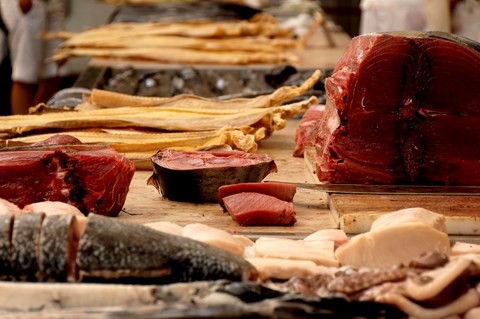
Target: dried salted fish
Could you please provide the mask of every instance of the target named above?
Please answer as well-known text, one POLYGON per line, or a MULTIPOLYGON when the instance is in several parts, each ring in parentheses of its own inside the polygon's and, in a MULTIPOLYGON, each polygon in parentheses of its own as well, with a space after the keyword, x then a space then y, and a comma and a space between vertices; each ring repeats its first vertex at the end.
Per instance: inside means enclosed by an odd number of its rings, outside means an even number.
MULTIPOLYGON (((156 152, 160 149, 170 148, 188 150, 186 149, 194 150, 207 147, 207 146, 227 144, 247 152, 252 152, 256 151, 257 147, 255 136, 243 131, 229 127, 224 127, 218 130, 195 132, 152 132, 136 130, 108 129, 99 129, 92 131, 68 131, 68 135, 75 137, 85 143, 91 144, 96 143, 103 143, 107 144, 118 152, 126 153, 133 152, 156 152)), ((56 133, 41 134, 29 135, 10 139, 3 144, 11 146, 18 146, 42 141, 56 134, 56 133)))
POLYGON ((317 70, 299 86, 284 86, 277 89, 270 94, 257 96, 252 98, 237 98, 226 100, 219 100, 188 94, 182 94, 171 97, 150 97, 136 96, 124 94, 103 90, 94 89, 87 99, 88 103, 94 106, 103 108, 110 107, 139 106, 154 106, 201 109, 201 108, 216 109, 237 109, 264 108, 279 105, 288 100, 304 95, 310 89, 320 80, 321 74, 321 70, 317 70))
POLYGON ((41 141, 60 131, 78 139, 84 143, 100 143, 107 144, 118 152, 126 153, 127 158, 135 162, 136 167, 142 169, 151 169, 150 157, 160 149, 193 150, 240 150, 246 152, 256 152, 257 142, 268 137, 275 131, 285 127, 287 119, 302 114, 311 105, 317 103, 317 98, 313 96, 299 102, 281 105, 285 101, 304 94, 320 79, 320 71, 316 71, 301 86, 287 86, 277 89, 273 93, 252 98, 240 98, 220 101, 187 94, 167 98, 139 97, 99 90, 93 90, 83 105, 75 107, 75 111, 48 112, 48 107, 36 107, 36 114, 7 116, 0 121, 0 146, 20 146, 41 141))
POLYGON ((203 109, 188 109, 164 107, 160 108, 152 107, 126 107, 110 109, 101 109, 79 112, 70 112, 50 113, 39 115, 18 115, 6 117, 0 121, 0 133, 7 133, 12 137, 18 134, 23 134, 32 130, 53 129, 68 130, 82 128, 108 127, 112 128, 139 127, 171 131, 198 131, 217 130, 227 125, 238 128, 244 126, 261 126, 266 128, 267 136, 273 131, 284 127, 286 119, 302 113, 311 105, 318 101, 314 96, 307 100, 286 105, 260 109, 235 110, 203 109))
POLYGON ((186 37, 209 38, 235 37, 244 36, 286 37, 292 37, 292 29, 281 27, 278 23, 275 18, 268 14, 257 14, 249 20, 241 20, 206 22, 191 22, 169 23, 154 22, 138 23, 114 23, 101 26, 76 34, 70 33, 49 33, 45 35, 48 37, 59 37, 67 40, 61 46, 75 46, 90 43, 96 39, 103 39, 107 37, 125 36, 139 37, 152 36, 181 36, 186 37))
MULTIPOLYGON (((137 35, 131 35, 128 33, 120 33, 114 37, 110 34, 106 34, 102 36, 82 39, 81 43, 73 41, 67 40, 57 52, 61 52, 65 49, 78 47, 89 48, 110 48, 114 49, 139 47, 146 48, 180 48, 197 50, 216 51, 240 51, 275 52, 288 49, 299 48, 300 44, 296 40, 289 38, 276 38, 272 39, 264 37, 243 37, 221 38, 214 38, 210 39, 175 36, 164 36, 140 37, 137 35)), ((74 36, 71 40, 75 40, 74 36)))
POLYGON ((148 60, 165 63, 198 64, 255 64, 260 63, 275 64, 284 62, 293 63, 298 62, 298 57, 294 50, 301 47, 300 41, 294 38, 292 30, 281 26, 272 16, 265 14, 258 14, 249 20, 209 22, 162 23, 158 22, 136 23, 114 23, 89 30, 77 34, 59 33, 49 33, 47 37, 59 37, 67 40, 57 48, 52 59, 60 63, 73 56, 81 56, 98 57, 134 60, 148 60))
POLYGON ((298 63, 298 56, 292 52, 262 52, 240 51, 207 51, 177 48, 153 48, 147 47, 119 48, 115 49, 109 48, 73 48, 66 48, 58 49, 52 59, 60 63, 74 56, 81 57, 83 56, 101 58, 112 58, 130 60, 145 60, 166 63, 191 64, 216 64, 227 65, 236 64, 240 65, 253 64, 270 64, 290 63, 294 64, 298 63))

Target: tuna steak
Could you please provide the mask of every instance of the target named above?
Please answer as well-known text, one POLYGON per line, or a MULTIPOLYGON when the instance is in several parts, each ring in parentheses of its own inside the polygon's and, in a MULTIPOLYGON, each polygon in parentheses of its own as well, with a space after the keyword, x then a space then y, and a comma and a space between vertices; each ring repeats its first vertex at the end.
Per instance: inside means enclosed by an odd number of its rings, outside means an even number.
POLYGON ((465 39, 442 33, 413 33, 366 34, 353 39, 335 68, 333 75, 326 80, 327 103, 323 119, 317 129, 316 145, 317 153, 317 174, 320 180, 338 183, 366 183, 480 185, 480 167, 478 160, 480 156, 480 115, 480 91, 477 87, 480 82, 480 44, 465 39))
POLYGON ((243 193, 234 194, 224 198, 224 204, 232 219, 242 226, 292 226, 295 224, 296 220, 293 203, 281 200, 275 197, 259 193, 245 192, 243 193))
MULTIPOLYGON (((78 145, 45 145, 5 150, 0 152, 0 176, 2 183, 0 190, 0 197, 10 201, 21 207, 31 203, 49 200, 65 202, 74 205, 85 214, 92 212, 103 215, 116 216, 122 208, 128 192, 128 188, 134 173, 134 164, 116 151, 106 146, 78 145)), ((57 141, 65 140, 70 141, 71 139, 64 139, 56 137, 57 141)))
POLYGON ((296 192, 296 186, 288 184, 279 183, 271 182, 265 183, 241 183, 237 184, 225 185, 221 186, 218 190, 220 206, 224 207, 223 198, 231 195, 240 193, 245 192, 250 192, 263 194, 275 197, 283 201, 291 202, 296 192))
POLYGON ((224 250, 190 239, 160 232, 145 226, 128 223, 92 214, 89 218, 79 243, 79 248, 76 262, 81 281, 110 281, 137 282, 141 283, 210 280, 222 278, 231 280, 256 279, 256 270, 243 258, 224 250))
POLYGON ((167 150, 161 150, 151 158, 154 165, 154 173, 148 181, 162 192, 164 198, 178 201, 199 202, 218 202, 218 190, 221 185, 249 182, 261 182, 269 173, 278 171, 276 165, 269 155, 263 154, 256 154, 237 151, 198 151, 194 152, 167 150))

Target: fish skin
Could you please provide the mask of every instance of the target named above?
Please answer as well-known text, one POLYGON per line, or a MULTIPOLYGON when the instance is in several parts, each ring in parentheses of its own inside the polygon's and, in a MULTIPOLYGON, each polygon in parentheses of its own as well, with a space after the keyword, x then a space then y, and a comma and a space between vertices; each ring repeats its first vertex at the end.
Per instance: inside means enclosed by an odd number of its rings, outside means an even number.
POLYGON ((38 258, 39 270, 38 277, 39 281, 54 281, 59 282, 67 281, 69 273, 69 261, 71 244, 75 245, 74 240, 74 216, 70 215, 51 215, 45 217, 42 226, 42 230, 40 236, 40 241, 38 258))
POLYGON ((5 214, 0 216, 0 280, 9 279, 11 274, 11 255, 12 249, 10 240, 12 231, 13 223, 13 214, 5 214))
POLYGON ((91 213, 79 243, 79 248, 76 261, 80 281, 95 281, 141 283, 167 282, 209 280, 215 279, 244 280, 255 279, 257 275, 255 268, 244 259, 231 253, 194 240, 156 231, 144 226, 116 220, 91 213))
POLYGON ((14 279, 22 281, 35 281, 38 270, 37 248, 40 239, 41 225, 46 214, 41 213, 36 214, 20 214, 16 215, 13 223, 12 244, 12 272, 14 279))

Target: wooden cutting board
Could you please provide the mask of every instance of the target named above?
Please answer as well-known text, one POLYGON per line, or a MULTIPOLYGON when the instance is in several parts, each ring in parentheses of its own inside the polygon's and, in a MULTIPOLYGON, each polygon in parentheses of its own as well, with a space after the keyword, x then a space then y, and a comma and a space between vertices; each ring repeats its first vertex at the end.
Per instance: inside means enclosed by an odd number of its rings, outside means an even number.
MULTIPOLYGON (((472 196, 450 195, 443 196, 437 195, 400 195, 356 194, 343 194, 329 193, 326 200, 334 219, 341 229, 350 234, 355 234, 368 231, 372 222, 381 215, 400 209, 416 207, 421 207, 445 215, 448 233, 452 235, 480 235, 480 196, 472 196)), ((315 173, 315 150, 307 149, 305 155, 305 161, 307 169, 315 182, 319 183, 315 173)))
POLYGON ((419 195, 375 195, 353 194, 329 194, 327 203, 340 228, 352 234, 368 231, 372 222, 381 215, 390 212, 401 209, 413 207, 421 207, 442 214, 446 217, 447 227, 448 233, 454 235, 480 235, 480 196, 439 196, 435 195, 431 196, 419 195))

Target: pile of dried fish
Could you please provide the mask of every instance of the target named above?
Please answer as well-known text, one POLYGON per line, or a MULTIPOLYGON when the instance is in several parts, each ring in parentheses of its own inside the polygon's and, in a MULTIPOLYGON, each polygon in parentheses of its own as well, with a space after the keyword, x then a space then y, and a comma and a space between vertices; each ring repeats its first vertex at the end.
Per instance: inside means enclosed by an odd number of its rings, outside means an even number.
POLYGON ((276 130, 282 129, 286 124, 286 119, 301 114, 311 105, 317 102, 317 97, 311 97, 303 101, 282 105, 284 101, 302 95, 320 79, 320 71, 317 71, 299 87, 281 87, 271 94, 249 98, 222 100, 209 99, 187 94, 166 98, 150 98, 133 96, 94 89, 84 102, 72 111, 58 112, 46 112, 35 114, 4 117, 0 123, 0 138, 3 146, 18 146, 41 141, 58 132, 64 132, 79 139, 84 143, 107 143, 136 163, 137 168, 151 168, 150 157, 160 149, 168 148, 188 150, 196 150, 220 146, 250 152, 257 151, 257 141, 268 137, 276 130))
POLYGON ((132 60, 146 60, 164 63, 197 64, 253 64, 262 63, 273 64, 298 62, 298 57, 293 51, 301 46, 299 40, 294 38, 292 30, 280 26, 276 19, 267 14, 259 14, 248 20, 240 20, 208 22, 189 22, 167 23, 158 22, 136 23, 113 23, 75 34, 63 33, 51 33, 47 37, 59 37, 67 40, 55 51, 53 59, 59 63, 73 56, 83 56, 132 60))

